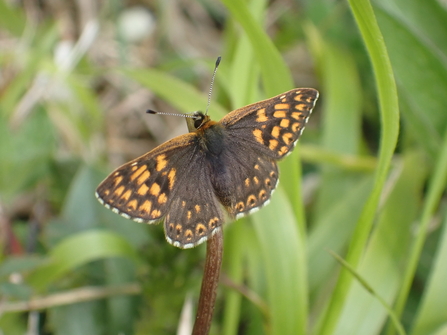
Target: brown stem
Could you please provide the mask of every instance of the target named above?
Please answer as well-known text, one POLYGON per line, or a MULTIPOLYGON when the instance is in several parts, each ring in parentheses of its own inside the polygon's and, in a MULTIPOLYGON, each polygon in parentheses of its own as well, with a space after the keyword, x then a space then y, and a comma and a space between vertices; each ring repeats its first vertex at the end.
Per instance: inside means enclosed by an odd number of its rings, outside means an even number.
POLYGON ((196 317, 192 335, 207 335, 209 332, 215 305, 216 298, 222 260, 223 252, 223 235, 221 228, 207 243, 207 248, 204 272, 196 317))

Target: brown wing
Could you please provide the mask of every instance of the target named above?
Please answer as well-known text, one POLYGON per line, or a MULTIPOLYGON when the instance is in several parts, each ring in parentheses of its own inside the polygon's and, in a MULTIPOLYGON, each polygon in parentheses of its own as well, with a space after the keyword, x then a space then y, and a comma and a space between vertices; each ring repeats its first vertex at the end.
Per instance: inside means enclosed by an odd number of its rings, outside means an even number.
POLYGON ((163 144, 146 154, 118 168, 107 177, 97 188, 96 197, 106 207, 126 218, 139 222, 155 223, 165 218, 165 235, 169 243, 181 248, 190 248, 204 242, 218 230, 222 224, 223 216, 211 186, 207 166, 204 161, 205 157, 197 147, 197 133, 190 133, 173 139, 163 144))
POLYGON ((196 136, 193 132, 175 138, 157 147, 148 153, 129 162, 116 169, 99 185, 96 191, 96 196, 103 205, 118 214, 138 222, 154 223, 166 215, 173 195, 178 185, 185 176, 186 171, 190 165, 188 163, 194 159, 194 145, 196 136))
POLYGON ((252 149, 275 160, 284 157, 294 147, 306 124, 318 97, 318 91, 311 88, 301 88, 291 90, 275 97, 243 107, 232 112, 225 116, 220 122, 228 131, 235 140, 241 143, 244 143, 252 149))

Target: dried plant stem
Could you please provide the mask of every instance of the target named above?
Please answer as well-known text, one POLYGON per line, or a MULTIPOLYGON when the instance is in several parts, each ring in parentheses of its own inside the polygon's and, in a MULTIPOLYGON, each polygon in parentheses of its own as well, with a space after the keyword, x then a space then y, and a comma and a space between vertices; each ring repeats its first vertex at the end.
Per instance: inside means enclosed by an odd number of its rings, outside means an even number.
POLYGON ((141 293, 141 288, 139 284, 135 283, 132 283, 119 286, 103 287, 85 287, 40 297, 36 297, 26 301, 10 302, 4 302, 0 303, 0 313, 11 312, 18 312, 38 310, 82 302, 90 301, 100 299, 121 295, 133 295, 141 293))
POLYGON ((217 291, 223 254, 223 235, 221 228, 207 243, 207 248, 204 272, 196 317, 192 335, 208 335, 211 325, 212 318, 214 310, 217 291))

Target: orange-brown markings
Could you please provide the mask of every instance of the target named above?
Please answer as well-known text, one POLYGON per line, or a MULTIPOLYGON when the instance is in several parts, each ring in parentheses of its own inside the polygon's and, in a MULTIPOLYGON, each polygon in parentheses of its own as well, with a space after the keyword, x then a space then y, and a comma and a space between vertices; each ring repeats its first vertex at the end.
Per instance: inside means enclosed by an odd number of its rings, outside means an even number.
POLYGON ((264 200, 265 200, 267 196, 267 192, 265 190, 261 190, 259 193, 259 199, 264 200))
POLYGON ((158 203, 163 204, 165 204, 167 201, 167 197, 165 193, 162 193, 158 198, 158 203))
POLYGON ((140 184, 142 184, 149 178, 150 174, 151 173, 147 170, 143 172, 140 177, 138 177, 137 182, 138 186, 140 184))
POLYGON ((247 199, 247 207, 251 207, 255 205, 257 200, 256 196, 254 195, 249 195, 247 199))
POLYGON ((121 197, 120 200, 123 200, 128 201, 132 193, 132 191, 131 190, 127 190, 121 197))
POLYGON ((137 170, 133 173, 132 174, 130 177, 130 181, 132 181, 136 179, 136 178, 140 176, 140 175, 143 171, 147 170, 147 167, 144 165, 142 165, 142 166, 137 169, 139 170, 137 170))
POLYGON ((173 232, 175 228, 174 224, 172 223, 170 223, 169 226, 169 232, 173 232))
POLYGON ((264 122, 268 120, 268 118, 265 113, 265 108, 264 108, 257 110, 257 117, 256 121, 259 122, 264 122))
POLYGON ((278 138, 278 137, 280 133, 280 129, 282 129, 278 126, 274 126, 271 132, 271 135, 276 138, 278 138))
POLYGON ((295 109, 301 111, 308 111, 309 109, 308 105, 306 104, 297 104, 296 106, 295 104, 295 109))
POLYGON ((110 194, 110 189, 105 189, 104 191, 104 195, 107 196, 110 194))
POLYGON ((200 236, 205 234, 207 230, 205 225, 201 223, 198 223, 196 226, 195 231, 196 229, 196 234, 200 236))
POLYGON ((255 164, 254 169, 259 170, 259 165, 257 164, 255 164))
POLYGON ((270 187, 272 186, 270 178, 266 178, 265 180, 265 184, 268 188, 272 188, 270 187))
POLYGON ((120 184, 123 179, 123 176, 119 176, 115 178, 113 182, 114 187, 120 184))
POLYGON ((266 127, 265 123, 264 125, 261 126, 262 129, 265 129, 266 127))
POLYGON ((242 202, 238 202, 236 206, 236 210, 241 211, 243 211, 245 207, 245 204, 241 201, 242 202))
POLYGON ((259 179, 255 176, 254 178, 253 176, 253 180, 256 185, 260 184, 259 183, 259 179))
POLYGON ((178 237, 181 233, 182 231, 182 226, 179 224, 178 223, 175 227, 176 233, 178 237))
POLYGON ((185 236, 187 241, 188 241, 192 240, 193 236, 193 234, 192 230, 188 229, 185 232, 185 236))
POLYGON ((195 205, 195 207, 194 207, 196 211, 196 213, 200 213, 201 209, 200 205, 195 205))
POLYGON ((304 118, 304 117, 303 113, 299 112, 293 112, 292 114, 291 112, 291 117, 297 120, 300 120, 304 118))
POLYGON ((192 212, 191 211, 187 211, 187 220, 190 220, 192 216, 192 212))
POLYGON ((164 154, 162 154, 156 157, 156 170, 159 171, 163 170, 167 165, 166 155, 164 154))
POLYGON ((288 128, 290 123, 290 120, 286 119, 282 119, 280 123, 280 126, 283 128, 288 128))
POLYGON ((283 146, 283 148, 282 146, 278 152, 280 155, 283 155, 288 152, 288 148, 287 146, 283 146))
POLYGON ((286 112, 284 111, 276 111, 273 113, 273 117, 278 118, 285 118, 286 116, 286 112))
POLYGON ((210 219, 208 223, 208 227, 211 229, 215 228, 217 224, 219 221, 218 217, 213 217, 215 218, 210 219))
POLYGON ((133 211, 134 210, 138 207, 138 201, 135 199, 132 200, 127 203, 127 207, 128 209, 133 211))
POLYGON ((119 197, 120 197, 124 190, 125 190, 125 186, 121 186, 119 187, 113 192, 114 196, 119 197))
POLYGON ((144 200, 146 201, 139 207, 139 211, 142 212, 149 213, 150 211, 152 206, 152 202, 148 200, 144 200))
POLYGON ((287 133, 283 134, 282 138, 285 144, 288 145, 293 141, 293 134, 291 133, 287 133))
POLYGON ((249 187, 250 185, 250 179, 248 178, 246 178, 244 182, 246 187, 249 187))
POLYGON ((176 169, 174 168, 172 168, 169 173, 168 175, 169 185, 170 186, 168 186, 170 190, 172 189, 175 183, 176 177, 176 169))
POLYGON ((274 150, 278 145, 279 142, 277 140, 271 139, 269 142, 269 148, 270 150, 274 150))
POLYGON ((151 216, 153 218, 157 218, 161 216, 161 212, 159 210, 155 209, 153 211, 152 209, 151 216))
POLYGON ((293 123, 291 127, 291 128, 293 132, 297 132, 300 127, 300 123, 293 123))
POLYGON ((182 201, 182 205, 181 203, 182 207, 184 207, 186 206, 186 202, 184 201, 182 201))
POLYGON ((294 98, 295 101, 302 101, 303 99, 303 95, 301 94, 297 94, 294 98))
POLYGON ((155 195, 153 196, 158 196, 160 192, 160 187, 157 183, 153 183, 150 188, 150 194, 155 195))
POLYGON ((146 195, 148 190, 149 190, 149 188, 146 184, 142 184, 140 188, 137 191, 138 194, 142 196, 146 195))
POLYGON ((290 105, 286 103, 280 103, 282 104, 277 104, 273 107, 277 110, 288 110, 290 107, 290 105))
POLYGON ((252 132, 257 142, 262 143, 260 144, 264 144, 264 142, 262 136, 262 130, 258 129, 254 129, 256 130, 252 130, 254 131, 252 132))
POLYGON ((270 175, 271 178, 275 178, 276 176, 276 172, 275 171, 271 171, 269 175, 270 175))
POLYGON ((138 165, 137 167, 136 163, 133 163, 136 165, 132 165, 131 170, 133 172, 138 169, 138 165))

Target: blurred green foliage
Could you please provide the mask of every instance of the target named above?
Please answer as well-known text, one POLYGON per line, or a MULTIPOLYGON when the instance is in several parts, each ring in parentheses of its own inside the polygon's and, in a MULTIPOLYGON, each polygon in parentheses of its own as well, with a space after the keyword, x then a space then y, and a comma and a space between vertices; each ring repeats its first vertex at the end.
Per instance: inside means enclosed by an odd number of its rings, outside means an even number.
POLYGON ((27 2, 23 6, 0 0, 0 261, 0 334, 84 335, 89 334, 172 334, 181 326, 188 328, 194 316, 185 312, 198 301, 205 247, 181 251, 165 242, 161 225, 150 226, 127 220, 102 207, 94 197, 95 188, 112 169, 187 130, 182 119, 145 115, 146 108, 187 113, 205 108, 210 77, 216 55, 222 55, 210 109, 211 118, 218 119, 228 111, 296 87, 314 87, 320 90, 320 100, 295 152, 280 164, 281 182, 268 207, 225 228, 225 250, 221 284, 211 334, 395 334, 444 334, 447 327, 445 279, 447 275, 445 189, 447 174, 447 94, 447 16, 445 2, 409 0, 376 0, 342 1, 192 1, 174 2, 136 1, 132 7, 116 1, 86 4, 79 2, 27 2), (334 252, 350 263, 348 269, 328 252, 334 252), (41 307, 30 312, 29 300, 41 307))

